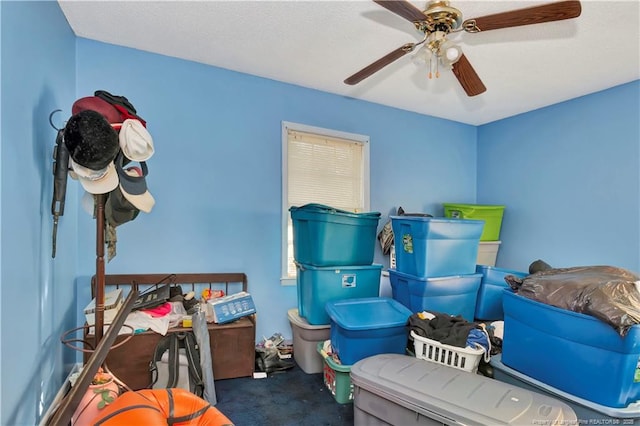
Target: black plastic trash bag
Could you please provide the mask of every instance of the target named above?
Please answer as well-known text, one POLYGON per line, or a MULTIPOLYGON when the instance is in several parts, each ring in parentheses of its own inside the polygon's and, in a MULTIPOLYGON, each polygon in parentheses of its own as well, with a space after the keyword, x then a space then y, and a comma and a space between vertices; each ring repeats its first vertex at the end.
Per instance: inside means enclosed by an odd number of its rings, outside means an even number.
POLYGON ((533 300, 560 308, 593 316, 612 326, 621 336, 625 336, 631 326, 640 323, 640 276, 621 268, 610 266, 583 266, 566 268, 553 268, 540 271, 522 278, 511 275, 506 276, 505 280, 518 294, 533 300))

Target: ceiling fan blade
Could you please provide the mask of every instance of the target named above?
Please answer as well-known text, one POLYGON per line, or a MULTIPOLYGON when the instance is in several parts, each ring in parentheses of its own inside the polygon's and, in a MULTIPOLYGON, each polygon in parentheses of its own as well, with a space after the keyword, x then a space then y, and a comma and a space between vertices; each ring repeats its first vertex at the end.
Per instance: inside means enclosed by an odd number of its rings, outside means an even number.
POLYGON ((452 69, 454 74, 469 97, 478 95, 486 91, 486 88, 469 61, 463 53, 461 55, 457 62, 453 64, 452 69))
POLYGON ((419 21, 423 21, 427 19, 423 12, 417 8, 407 1, 401 0, 374 0, 374 2, 409 21, 414 22, 419 21))
POLYGON ((369 65, 344 80, 344 83, 350 85, 354 85, 358 83, 398 59, 410 52, 414 49, 415 45, 414 43, 408 43, 391 52, 369 65))
POLYGON ((477 32, 519 26, 549 22, 575 18, 581 15, 581 6, 580 1, 574 0, 569 0, 521 9, 465 20, 462 26, 467 32, 477 32))

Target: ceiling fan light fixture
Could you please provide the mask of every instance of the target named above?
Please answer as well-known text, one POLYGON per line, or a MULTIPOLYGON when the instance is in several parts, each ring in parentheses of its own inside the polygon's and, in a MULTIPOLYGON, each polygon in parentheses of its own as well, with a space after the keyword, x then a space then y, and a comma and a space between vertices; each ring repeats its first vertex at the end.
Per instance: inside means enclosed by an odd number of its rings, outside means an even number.
POLYGON ((412 61, 415 65, 420 66, 429 63, 433 55, 432 51, 428 47, 424 45, 420 49, 419 48, 413 56, 412 54, 412 61))
POLYGON ((462 51, 460 47, 448 40, 441 44, 438 54, 442 63, 446 67, 450 67, 458 61, 462 55, 462 51))

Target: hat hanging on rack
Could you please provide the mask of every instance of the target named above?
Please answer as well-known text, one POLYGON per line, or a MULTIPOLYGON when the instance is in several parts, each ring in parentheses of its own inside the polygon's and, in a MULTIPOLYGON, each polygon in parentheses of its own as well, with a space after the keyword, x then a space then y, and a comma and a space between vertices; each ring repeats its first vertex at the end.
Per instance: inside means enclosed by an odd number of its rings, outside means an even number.
POLYGON ((82 166, 74 162, 72 158, 70 158, 69 163, 71 167, 70 173, 69 173, 72 178, 78 180, 86 191, 91 194, 105 194, 113 190, 118 187, 119 180, 113 162, 109 163, 104 169, 98 170, 93 170, 82 166))
POLYGON ((117 133, 102 114, 93 110, 83 110, 72 116, 64 127, 63 138, 66 147, 69 152, 69 164, 71 168, 71 177, 80 181, 86 191, 92 194, 104 194, 113 190, 118 184, 118 177, 113 162, 119 150, 118 137, 117 133))
POLYGON ((72 114, 74 115, 82 111, 91 110, 98 112, 103 115, 108 122, 115 128, 119 128, 123 120, 120 112, 110 103, 96 96, 86 96, 75 101, 72 107, 72 114))
MULTIPOLYGON (((126 199, 118 186, 112 191, 111 191, 105 204, 105 218, 111 226, 116 227, 133 220, 139 215, 140 210, 137 208, 126 199)), ((134 171, 128 171, 125 173, 137 173, 134 171)))
POLYGON ((114 95, 104 90, 98 90, 94 92, 94 95, 104 100, 114 106, 118 110, 121 115, 123 121, 127 119, 136 119, 140 121, 142 125, 146 127, 146 121, 139 116, 135 108, 131 102, 124 96, 120 95, 114 95))
POLYGON ((135 161, 147 161, 154 153, 154 149, 153 140, 150 134, 138 119, 126 119, 122 124, 119 134, 119 145, 126 158, 135 161))
POLYGON ((70 156, 75 163, 89 169, 97 171, 104 169, 114 160, 119 150, 118 134, 102 114, 93 110, 84 110, 70 117, 64 129, 64 141, 70 156))
POLYGON ((125 170, 123 167, 124 160, 124 156, 121 152, 116 158, 115 165, 119 178, 119 188, 125 199, 129 201, 133 206, 146 213, 150 212, 155 204, 155 200, 148 190, 146 182, 146 177, 148 174, 148 168, 145 161, 139 161, 140 167, 129 167, 125 170))

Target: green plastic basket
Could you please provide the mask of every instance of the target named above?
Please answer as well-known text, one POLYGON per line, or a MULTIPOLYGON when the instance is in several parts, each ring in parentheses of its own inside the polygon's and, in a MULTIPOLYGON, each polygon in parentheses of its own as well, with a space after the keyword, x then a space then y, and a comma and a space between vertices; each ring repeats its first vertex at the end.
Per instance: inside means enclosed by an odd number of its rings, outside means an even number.
POLYGON ((324 359, 323 376, 325 385, 339 404, 344 404, 353 402, 353 385, 350 377, 351 365, 339 365, 329 356, 323 351, 323 341, 317 343, 317 350, 324 359))
POLYGON ((485 224, 479 241, 498 241, 499 239, 503 215, 505 207, 504 205, 486 205, 466 204, 444 203, 444 215, 448 218, 453 218, 473 220, 484 220, 485 224))

